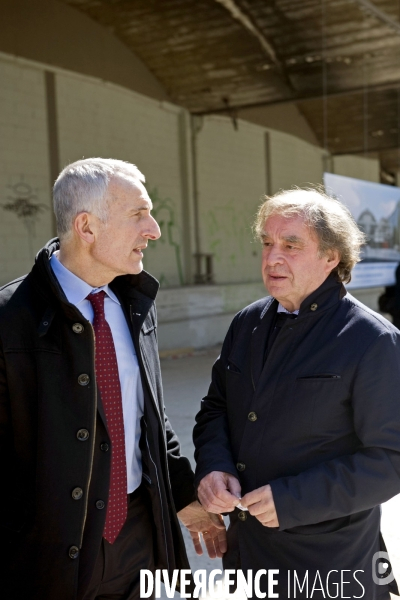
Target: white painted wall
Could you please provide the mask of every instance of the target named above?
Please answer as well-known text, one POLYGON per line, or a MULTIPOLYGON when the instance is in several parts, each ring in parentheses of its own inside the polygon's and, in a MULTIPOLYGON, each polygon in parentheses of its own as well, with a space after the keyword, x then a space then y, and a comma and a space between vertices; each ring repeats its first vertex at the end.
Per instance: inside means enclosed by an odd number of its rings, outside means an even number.
POLYGON ((44 244, 46 240, 52 236, 52 223, 50 181, 48 166, 48 154, 44 86, 44 79, 42 71, 13 63, 0 61, 0 227, 0 282, 4 283, 30 270, 32 266, 36 249, 44 244), (34 227, 29 227, 26 219, 19 218, 16 213, 5 209, 5 205, 12 203, 18 197, 43 206, 43 212, 39 214, 34 227))
POLYGON ((380 183, 380 165, 378 159, 358 156, 350 155, 345 155, 341 156, 332 157, 332 172, 339 175, 380 183))
POLYGON ((204 120, 203 127, 198 135, 198 173, 199 195, 199 214, 201 226, 201 251, 214 254, 214 262, 215 282, 219 283, 255 281, 259 278, 260 250, 259 244, 254 242, 251 228, 257 208, 266 192, 267 168, 265 153, 264 128, 239 121, 238 130, 234 129, 232 122, 228 119, 219 117, 210 117, 204 120))
POLYGON ((324 150, 300 139, 278 131, 270 130, 270 166, 271 170, 270 177, 271 193, 275 193, 281 189, 289 189, 296 185, 302 187, 310 185, 322 184, 323 176, 323 157, 327 154, 324 150))
POLYGON ((84 157, 97 156, 120 159, 132 162, 145 174, 147 188, 154 204, 154 215, 161 225, 162 237, 155 243, 151 242, 145 253, 145 268, 150 271, 166 286, 175 286, 183 283, 182 226, 182 200, 179 147, 179 108, 163 102, 158 102, 117 86, 71 74, 57 74, 57 84, 60 154, 62 166, 84 157))
MULTIPOLYGON (((183 170, 188 171, 190 161, 183 146, 182 135, 182 109, 166 102, 154 100, 120 86, 87 76, 58 69, 56 73, 57 106, 60 168, 72 161, 89 156, 114 157, 134 162, 146 174, 147 184, 162 231, 162 238, 148 248, 144 266, 159 279, 164 287, 180 286, 186 280, 185 275, 193 267, 194 237, 192 221, 183 223, 183 204, 193 213, 189 191, 183 185, 183 170), (185 249, 183 242, 189 227, 185 249)), ((253 240, 251 225, 258 206, 266 191, 268 176, 273 190, 307 182, 321 182, 323 150, 287 134, 270 130, 270 154, 268 163, 265 150, 266 128, 240 120, 237 132, 230 119, 223 117, 206 117, 197 138, 200 241, 201 251, 214 254, 215 281, 219 284, 253 282, 259 279, 260 248, 253 240)), ((15 60, 2 54, 0 58, 1 78, 0 112, 2 116, 2 150, 4 157, 0 169, 0 187, 4 199, 9 184, 17 182, 21 176, 39 192, 38 200, 50 206, 49 174, 44 86, 44 64, 15 60)), ((33 254, 52 233, 50 210, 39 217, 37 237, 31 241, 32 251, 28 255, 24 224, 14 216, 3 211, 3 254, 8 258, 3 263, 0 279, 4 282, 29 268, 33 254)))
MULTIPOLYGON (((198 203, 201 251, 214 254, 215 285, 180 287, 189 266, 193 266, 194 239, 189 118, 183 109, 168 103, 148 98, 133 91, 97 79, 57 69, 56 80, 60 167, 85 156, 113 157, 134 162, 146 175, 148 188, 154 203, 154 213, 161 226, 163 237, 146 251, 145 267, 161 281, 162 287, 158 301, 161 351, 179 347, 202 347, 221 342, 233 315, 244 306, 265 295, 260 276, 260 246, 253 241, 251 226, 255 213, 269 182, 272 192, 295 185, 322 182, 324 150, 293 136, 240 120, 237 132, 230 119, 222 117, 206 117, 197 136, 198 203), (267 132, 270 140, 270 153, 266 155, 265 144, 267 132)), ((51 195, 44 72, 47 66, 0 54, 0 285, 30 270, 36 252, 52 235, 51 195), (28 235, 27 223, 3 206, 30 191, 33 204, 40 203, 45 207, 28 235), (17 188, 18 183, 30 186, 17 188)), ((350 157, 349 163, 335 161, 335 170, 359 178, 365 170, 377 173, 376 163, 350 157)), ((373 290, 361 293, 373 306, 379 293, 373 290)))

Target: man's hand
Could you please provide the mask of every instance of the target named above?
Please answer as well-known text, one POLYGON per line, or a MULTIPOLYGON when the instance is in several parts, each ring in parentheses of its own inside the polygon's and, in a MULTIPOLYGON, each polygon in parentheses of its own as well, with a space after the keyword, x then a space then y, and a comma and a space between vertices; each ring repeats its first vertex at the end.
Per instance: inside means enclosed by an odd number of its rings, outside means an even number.
POLYGON ((183 525, 188 529, 192 539, 196 553, 201 556, 203 553, 201 542, 200 533, 202 534, 207 551, 210 558, 221 558, 227 549, 226 534, 226 528, 222 516, 206 512, 198 501, 192 503, 177 513, 178 516, 183 525))
POLYGON ((272 491, 270 485, 266 485, 250 492, 243 496, 240 502, 243 507, 248 508, 250 514, 258 519, 263 526, 270 527, 279 527, 278 519, 274 503, 272 491))
POLYGON ((224 472, 214 471, 203 478, 200 483, 197 491, 199 499, 203 507, 209 512, 214 513, 230 512, 234 510, 236 506, 240 501, 241 486, 237 478, 230 474, 224 472))

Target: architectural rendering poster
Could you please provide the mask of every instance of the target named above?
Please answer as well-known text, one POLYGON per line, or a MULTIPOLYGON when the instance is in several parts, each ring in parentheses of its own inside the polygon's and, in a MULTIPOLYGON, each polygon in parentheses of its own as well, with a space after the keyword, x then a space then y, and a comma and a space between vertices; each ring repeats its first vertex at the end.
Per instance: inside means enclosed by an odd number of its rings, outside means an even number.
POLYGON ((328 173, 324 173, 324 182, 327 193, 335 196, 348 207, 360 228, 367 236, 367 243, 363 250, 361 263, 357 264, 353 271, 352 279, 347 288, 360 288, 393 285, 395 281, 395 270, 400 260, 400 188, 328 173))

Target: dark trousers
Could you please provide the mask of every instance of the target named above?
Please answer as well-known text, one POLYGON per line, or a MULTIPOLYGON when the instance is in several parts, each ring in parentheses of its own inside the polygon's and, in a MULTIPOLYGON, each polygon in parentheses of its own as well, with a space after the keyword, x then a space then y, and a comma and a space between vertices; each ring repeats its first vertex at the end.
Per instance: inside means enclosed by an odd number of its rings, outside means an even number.
POLYGON ((150 510, 141 486, 138 491, 133 493, 129 498, 127 519, 114 544, 110 544, 103 538, 91 581, 84 595, 82 600, 140 600, 140 569, 148 569, 154 571, 153 530, 150 510))

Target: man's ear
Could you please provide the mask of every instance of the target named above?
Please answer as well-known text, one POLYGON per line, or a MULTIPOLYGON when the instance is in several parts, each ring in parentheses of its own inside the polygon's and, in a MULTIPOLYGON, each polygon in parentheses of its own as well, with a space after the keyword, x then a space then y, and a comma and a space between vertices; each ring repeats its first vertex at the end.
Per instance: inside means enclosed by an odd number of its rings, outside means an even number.
POLYGON ((75 233, 85 242, 89 244, 93 243, 95 239, 95 225, 91 213, 83 212, 78 214, 75 218, 73 226, 75 233))
POLYGON ((330 272, 339 264, 340 260, 340 256, 338 251, 336 250, 331 250, 326 254, 327 260, 327 264, 326 262, 328 272, 330 272))

